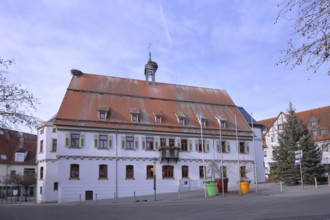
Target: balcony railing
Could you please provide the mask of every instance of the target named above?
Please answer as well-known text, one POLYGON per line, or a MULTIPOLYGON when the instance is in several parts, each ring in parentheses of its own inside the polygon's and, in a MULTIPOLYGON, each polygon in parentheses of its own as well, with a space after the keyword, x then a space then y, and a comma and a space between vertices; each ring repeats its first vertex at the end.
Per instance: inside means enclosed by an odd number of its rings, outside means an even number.
POLYGON ((174 160, 176 163, 179 158, 179 148, 175 147, 162 146, 160 149, 160 153, 161 161, 165 160, 169 163, 172 160, 174 160))

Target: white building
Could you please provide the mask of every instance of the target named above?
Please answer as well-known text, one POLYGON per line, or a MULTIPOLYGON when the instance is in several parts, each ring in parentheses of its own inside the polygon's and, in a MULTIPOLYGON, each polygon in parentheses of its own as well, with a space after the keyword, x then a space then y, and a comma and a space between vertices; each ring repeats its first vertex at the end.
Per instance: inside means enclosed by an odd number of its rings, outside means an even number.
MULTIPOLYGON (((298 117, 302 119, 312 133, 313 135, 313 139, 318 146, 322 149, 323 153, 321 162, 329 167, 330 161, 330 106, 314 109, 301 112, 297 112, 298 117)), ((272 168, 273 163, 274 165, 273 154, 273 149, 275 146, 279 146, 278 137, 279 134, 282 130, 282 124, 286 121, 286 117, 285 113, 281 112, 277 117, 263 120, 260 121, 260 123, 265 125, 267 128, 264 133, 264 149, 265 173, 267 176, 273 174, 272 168)))
POLYGON ((161 83, 155 81, 155 73, 158 66, 150 57, 145 69, 146 81, 82 73, 78 70, 71 70, 73 76, 57 115, 50 121, 39 126, 38 131, 38 145, 37 162, 39 175, 38 180, 37 201, 41 203, 48 202, 62 202, 132 196, 137 195, 154 194, 152 168, 156 162, 157 193, 176 192, 181 188, 199 189, 204 187, 204 178, 209 178, 211 174, 203 169, 214 159, 220 166, 221 158, 225 169, 224 175, 229 178, 229 185, 237 185, 240 178, 247 178, 254 182, 253 166, 254 162, 254 154, 252 132, 251 128, 227 93, 223 90, 161 83))
POLYGON ((250 125, 254 132, 254 136, 252 142, 252 146, 254 146, 254 160, 255 168, 254 173, 257 178, 256 179, 258 183, 261 183, 266 181, 265 176, 264 157, 263 140, 263 131, 266 127, 264 125, 257 122, 244 108, 240 107, 238 107, 241 113, 249 125, 250 125))

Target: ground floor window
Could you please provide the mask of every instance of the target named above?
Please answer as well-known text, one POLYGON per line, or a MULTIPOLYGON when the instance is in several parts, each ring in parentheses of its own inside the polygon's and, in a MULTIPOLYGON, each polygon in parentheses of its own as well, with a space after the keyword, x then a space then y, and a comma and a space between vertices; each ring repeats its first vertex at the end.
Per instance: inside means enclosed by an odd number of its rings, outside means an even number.
POLYGON ((188 166, 182 166, 182 178, 189 178, 189 171, 188 166))
POLYGON ((107 179, 108 177, 108 172, 107 165, 103 164, 99 165, 99 179, 107 179))
POLYGON ((132 165, 126 165, 126 179, 134 179, 134 166, 132 165))
POLYGON ((149 179, 153 178, 153 174, 152 170, 153 166, 151 165, 147 165, 146 168, 146 178, 149 179))
POLYGON ((200 179, 204 179, 205 170, 205 166, 199 166, 199 175, 200 179))
POLYGON ((174 178, 174 167, 170 165, 166 165, 162 167, 162 177, 165 178, 174 178))
POLYGON ((77 164, 71 164, 70 167, 70 179, 79 179, 79 165, 77 164))
POLYGON ((245 166, 241 166, 240 169, 240 177, 242 178, 246 178, 246 167, 245 166))
POLYGON ((58 182, 54 182, 53 189, 55 191, 59 190, 58 189, 58 182))

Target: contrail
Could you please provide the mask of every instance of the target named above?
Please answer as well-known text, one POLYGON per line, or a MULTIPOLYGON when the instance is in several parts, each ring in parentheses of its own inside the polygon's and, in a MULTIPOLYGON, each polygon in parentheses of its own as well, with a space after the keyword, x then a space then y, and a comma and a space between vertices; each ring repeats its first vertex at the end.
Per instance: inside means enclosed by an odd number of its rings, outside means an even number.
POLYGON ((161 19, 163 26, 166 36, 168 42, 171 43, 172 41, 171 36, 168 29, 166 21, 163 10, 161 3, 161 1, 159 0, 158 1, 160 12, 161 19))

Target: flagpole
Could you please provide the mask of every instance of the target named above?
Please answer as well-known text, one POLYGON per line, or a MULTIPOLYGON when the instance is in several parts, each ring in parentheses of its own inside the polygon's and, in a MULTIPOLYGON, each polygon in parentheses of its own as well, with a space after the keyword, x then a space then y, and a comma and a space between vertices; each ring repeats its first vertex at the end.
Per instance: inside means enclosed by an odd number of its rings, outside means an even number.
POLYGON ((218 120, 219 126, 219 133, 220 141, 219 145, 220 149, 221 162, 220 160, 221 168, 220 166, 221 171, 221 175, 222 191, 222 197, 224 197, 224 179, 223 170, 224 172, 223 165, 223 157, 222 142, 221 127, 221 119, 219 115, 217 119, 218 120))
POLYGON ((255 135, 254 130, 254 126, 252 114, 251 112, 251 116, 252 132, 252 142, 253 142, 252 144, 254 155, 253 154, 254 159, 253 157, 254 161, 254 178, 256 186, 256 193, 258 193, 258 186, 257 171, 256 156, 255 141, 254 137, 255 135))
POLYGON ((237 153, 238 168, 239 186, 239 192, 240 196, 242 194, 240 184, 241 180, 240 165, 239 153, 240 153, 239 149, 238 138, 238 134, 237 121, 236 116, 235 114, 235 118, 236 132, 236 137, 237 153))
POLYGON ((205 179, 206 174, 206 170, 204 156, 204 148, 203 139, 202 124, 202 117, 200 114, 198 117, 200 125, 201 135, 202 152, 202 156, 203 172, 204 188, 205 199, 206 197, 207 199, 206 186, 206 177, 205 179))

